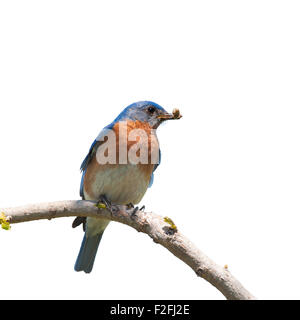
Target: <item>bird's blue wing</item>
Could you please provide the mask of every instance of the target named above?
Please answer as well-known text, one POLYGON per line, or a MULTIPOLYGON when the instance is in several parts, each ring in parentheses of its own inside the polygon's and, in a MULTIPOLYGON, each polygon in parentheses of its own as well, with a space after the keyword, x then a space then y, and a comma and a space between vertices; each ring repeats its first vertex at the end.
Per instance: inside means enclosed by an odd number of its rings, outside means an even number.
POLYGON ((95 140, 92 144, 87 155, 83 161, 81 165, 80 169, 82 172, 86 172, 85 171, 88 165, 91 160, 93 155, 96 150, 96 147, 95 149, 97 142, 97 140, 95 140))
POLYGON ((80 197, 84 200, 83 185, 84 179, 85 171, 83 171, 81 179, 80 188, 80 197))
POLYGON ((96 139, 92 144, 87 155, 83 161, 81 165, 80 169, 82 172, 82 176, 80 186, 80 195, 82 198, 82 199, 84 198, 83 189, 83 185, 84 177, 87 167, 91 160, 93 156, 97 149, 99 141, 96 139))
POLYGON ((157 165, 156 163, 153 169, 149 184, 148 188, 150 188, 152 186, 154 179, 154 172, 157 168, 159 165, 161 161, 161 152, 159 148, 159 157, 157 165))
POLYGON ((90 148, 88 153, 84 159, 81 165, 80 169, 82 172, 82 176, 80 186, 80 195, 82 198, 84 197, 83 192, 83 186, 84 176, 86 172, 86 170, 92 158, 96 152, 99 146, 103 141, 100 140, 100 138, 104 136, 107 132, 106 130, 109 129, 111 130, 113 128, 114 124, 114 122, 104 128, 99 134, 97 138, 95 139, 90 148))

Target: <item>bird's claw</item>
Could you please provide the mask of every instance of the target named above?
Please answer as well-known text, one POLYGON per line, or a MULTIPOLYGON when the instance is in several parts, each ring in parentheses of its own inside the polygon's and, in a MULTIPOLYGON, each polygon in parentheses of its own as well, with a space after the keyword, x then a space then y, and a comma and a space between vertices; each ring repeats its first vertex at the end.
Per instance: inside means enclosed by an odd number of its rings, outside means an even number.
POLYGON ((131 202, 126 205, 126 210, 132 219, 136 214, 137 210, 139 209, 138 207, 134 207, 133 202, 132 204, 131 202))
POLYGON ((101 209, 109 209, 107 210, 111 211, 112 205, 110 201, 109 201, 105 195, 101 195, 98 201, 95 206, 101 209))
POLYGON ((135 208, 132 204, 132 207, 128 208, 132 210, 129 211, 130 216, 132 219, 136 217, 137 210, 138 211, 144 211, 145 207, 144 204, 140 209, 137 205, 135 208))
POLYGON ((135 206, 130 214, 131 218, 134 218, 135 217, 137 212, 139 209, 139 208, 137 205, 136 208, 135 206))
POLYGON ((131 209, 134 208, 133 202, 132 204, 131 202, 127 204, 126 207, 127 209, 131 209))

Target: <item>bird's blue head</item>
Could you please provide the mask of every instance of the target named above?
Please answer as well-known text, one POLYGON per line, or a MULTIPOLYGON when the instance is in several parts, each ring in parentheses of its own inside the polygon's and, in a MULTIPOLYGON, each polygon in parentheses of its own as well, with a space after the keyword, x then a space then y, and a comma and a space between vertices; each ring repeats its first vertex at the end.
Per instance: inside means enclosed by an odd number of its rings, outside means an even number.
POLYGON ((115 122, 129 120, 145 122, 149 123, 150 126, 155 129, 165 120, 177 119, 174 115, 167 112, 164 108, 157 104, 153 102, 149 101, 141 101, 132 104, 125 108, 114 121, 115 122))

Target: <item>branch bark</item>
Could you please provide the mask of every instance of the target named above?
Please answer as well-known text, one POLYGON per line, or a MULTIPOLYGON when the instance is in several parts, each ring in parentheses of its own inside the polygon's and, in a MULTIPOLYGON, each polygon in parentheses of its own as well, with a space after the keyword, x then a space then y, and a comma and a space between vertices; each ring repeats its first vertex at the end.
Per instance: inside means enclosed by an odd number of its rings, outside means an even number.
POLYGON ((62 201, 47 203, 36 204, 12 208, 1 209, 0 212, 4 212, 7 220, 10 224, 43 219, 49 219, 63 217, 80 216, 85 217, 89 216, 107 219, 125 224, 141 232, 145 233, 149 236, 157 243, 163 246, 193 269, 198 276, 206 280, 218 289, 227 299, 234 300, 243 300, 256 299, 253 295, 243 287, 241 283, 231 274, 227 268, 218 265, 196 247, 192 242, 179 232, 171 220, 153 213, 149 213, 139 210, 132 214, 134 209, 129 209, 124 206, 112 205, 110 210, 97 208, 94 201, 72 200, 74 201, 62 201))

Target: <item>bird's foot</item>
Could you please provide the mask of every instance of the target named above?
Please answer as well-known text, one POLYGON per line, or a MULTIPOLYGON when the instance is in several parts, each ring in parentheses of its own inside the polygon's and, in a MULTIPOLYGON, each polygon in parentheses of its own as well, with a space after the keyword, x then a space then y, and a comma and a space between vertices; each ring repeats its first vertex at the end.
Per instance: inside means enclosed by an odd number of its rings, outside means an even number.
POLYGON ((110 200, 104 195, 100 196, 99 200, 96 205, 98 208, 102 208, 106 209, 110 212, 112 216, 117 216, 119 212, 119 207, 116 205, 112 204, 110 200))
POLYGON ((135 206, 131 203, 129 204, 127 204, 128 213, 129 213, 131 218, 135 218, 136 216, 137 211, 144 211, 145 207, 144 204, 140 209, 138 206, 134 207, 135 206))
POLYGON ((135 206, 130 214, 131 218, 135 218, 136 216, 136 214, 139 209, 139 208, 137 205, 136 208, 135 206))
POLYGON ((105 195, 101 195, 98 201, 95 205, 97 207, 101 209, 109 209, 107 210, 111 211, 112 204, 111 203, 107 198, 105 195))
POLYGON ((131 202, 127 204, 126 207, 127 209, 131 209, 134 208, 133 202, 132 204, 131 202))

